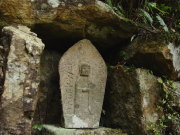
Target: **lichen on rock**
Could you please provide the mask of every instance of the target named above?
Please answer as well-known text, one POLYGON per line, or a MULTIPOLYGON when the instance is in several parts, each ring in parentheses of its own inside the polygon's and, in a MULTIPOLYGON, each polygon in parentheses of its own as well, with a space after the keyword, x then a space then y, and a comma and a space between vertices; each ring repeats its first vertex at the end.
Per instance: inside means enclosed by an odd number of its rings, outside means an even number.
POLYGON ((151 121, 151 123, 156 123, 159 118, 160 117, 162 112, 161 112, 157 110, 157 106, 161 97, 161 93, 162 91, 161 86, 158 82, 157 79, 158 78, 153 75, 147 70, 142 69, 138 68, 127 67, 125 66, 120 65, 112 67, 109 68, 109 72, 105 98, 104 109, 106 113, 105 115, 107 119, 103 121, 108 124, 106 125, 116 127, 121 127, 121 129, 126 131, 128 134, 133 135, 142 135, 147 134, 148 125, 151 121))
MULTIPOLYGON (((119 44, 123 39, 127 39, 131 37, 137 30, 136 25, 129 20, 116 14, 111 7, 101 1, 97 0, 75 0, 77 1, 69 0, 37 0, 33 1, 27 0, 23 0, 19 1, 15 0, 8 0, 0 2, 0 12, 1 14, 0 27, 3 27, 7 25, 17 24, 21 24, 35 28, 41 26, 46 25, 47 31, 43 33, 45 39, 51 36, 59 38, 70 37, 76 39, 88 38, 93 42, 97 42, 100 47, 106 48, 119 44)), ((43 29, 37 31, 42 33, 43 29)))
POLYGON ((18 26, 9 26, 3 28, 3 34, 4 40, 9 39, 11 44, 5 44, 3 45, 9 48, 7 59, 7 63, 5 77, 4 87, 4 91, 1 98, 1 104, 0 113, 1 111, 0 119, 1 123, 0 124, 0 129, 4 134, 9 135, 12 133, 18 135, 24 134, 29 135, 31 134, 31 127, 32 117, 35 110, 38 97, 37 96, 39 88, 40 78, 39 72, 40 68, 40 56, 45 46, 39 38, 34 33, 30 32, 29 28, 20 25, 18 26))

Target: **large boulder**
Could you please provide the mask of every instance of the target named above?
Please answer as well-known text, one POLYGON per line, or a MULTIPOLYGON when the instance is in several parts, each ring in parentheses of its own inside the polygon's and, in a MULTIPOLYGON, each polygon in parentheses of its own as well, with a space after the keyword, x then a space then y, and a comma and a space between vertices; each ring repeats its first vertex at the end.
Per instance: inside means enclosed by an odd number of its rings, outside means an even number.
POLYGON ((121 66, 111 67, 109 69, 108 76, 107 89, 105 98, 104 109, 106 121, 105 119, 104 122, 108 126, 119 128, 126 130, 129 135, 143 135, 147 134, 147 131, 150 123, 151 123, 155 124, 161 116, 162 112, 157 110, 157 106, 161 98, 162 88, 161 84, 160 84, 157 79, 159 79, 153 75, 147 70, 142 69, 138 68, 138 69, 126 67, 119 65, 121 66))
POLYGON ((5 76, 4 89, 3 93, 1 97, 0 116, 0 130, 3 134, 8 135, 23 135, 21 134, 27 135, 31 135, 31 125, 34 112, 36 108, 40 79, 40 57, 42 52, 44 48, 44 44, 42 43, 41 39, 37 38, 36 34, 31 32, 30 29, 24 26, 20 26, 12 27, 14 26, 3 27, 3 45, 5 48, 9 48, 7 54, 8 52, 5 76))
POLYGON ((157 40, 152 39, 148 40, 142 39, 138 39, 137 37, 129 46, 126 51, 126 54, 125 59, 127 62, 127 64, 133 65, 137 67, 143 67, 152 70, 156 75, 160 76, 164 76, 170 79, 177 80, 179 80, 180 78, 180 46, 173 43, 167 43, 164 41, 156 39, 157 40))
POLYGON ((23 0, 19 1, 15 0, 0 0, 0 13, 1 17, 0 26, 2 26, 16 23, 32 26, 34 30, 41 36, 45 38, 65 38, 77 39, 88 38, 93 42, 97 42, 100 47, 109 47, 107 46, 120 44, 121 41, 125 39, 130 38, 137 29, 134 23, 127 19, 117 15, 108 5, 98 0, 77 0, 75 1, 69 0, 23 0))

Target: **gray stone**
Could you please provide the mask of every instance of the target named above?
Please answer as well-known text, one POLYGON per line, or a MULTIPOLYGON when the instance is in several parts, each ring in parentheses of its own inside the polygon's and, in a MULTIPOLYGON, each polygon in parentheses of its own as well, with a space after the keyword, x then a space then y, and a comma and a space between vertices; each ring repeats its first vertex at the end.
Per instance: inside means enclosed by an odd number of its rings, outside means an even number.
POLYGON ((4 46, 9 46, 9 50, 7 58, 7 65, 5 74, 4 91, 2 95, 0 111, 1 112, 0 117, 0 130, 6 135, 14 134, 19 135, 31 135, 31 126, 32 118, 34 111, 36 107, 37 100, 37 96, 40 80, 39 70, 40 68, 40 57, 42 52, 44 48, 44 44, 42 42, 37 36, 36 34, 31 32, 30 29, 24 26, 20 26, 12 27, 14 26, 3 27, 3 35, 5 40, 9 40, 9 44, 4 44, 4 46))
POLYGON ((97 129, 66 129, 58 127, 57 127, 50 125, 43 125, 44 129, 44 135, 128 135, 124 133, 121 133, 123 132, 119 129, 114 129, 101 127, 97 129))
POLYGON ((3 92, 4 76, 4 70, 5 62, 4 64, 5 59, 5 55, 3 46, 0 46, 0 103, 1 101, 1 95, 3 92))
POLYGON ((137 67, 141 67, 152 70, 153 72, 154 73, 159 76, 165 76, 170 79, 175 80, 176 80, 180 79, 180 46, 173 43, 166 43, 166 42, 159 39, 160 40, 155 39, 158 37, 154 37, 156 38, 154 39, 147 40, 138 38, 133 41, 129 46, 126 51, 126 54, 125 59, 128 64, 132 64, 137 67))
POLYGON ((119 65, 120 66, 111 67, 109 68, 107 86, 106 94, 105 99, 104 108, 107 120, 108 121, 104 121, 110 126, 117 127, 121 127, 122 130, 126 130, 127 133, 131 135, 143 135, 147 134, 147 130, 150 122, 155 124, 161 115, 161 112, 157 110, 157 106, 161 98, 162 88, 161 84, 160 84, 157 79, 159 79, 153 75, 147 70, 142 69, 138 68, 132 68, 119 65))
POLYGON ((65 122, 65 128, 97 128, 99 125, 104 95, 107 75, 107 71, 105 63, 103 59, 99 53, 89 40, 81 40, 69 49, 63 56, 60 61, 59 69, 60 77, 60 81, 62 100, 63 110, 65 122))

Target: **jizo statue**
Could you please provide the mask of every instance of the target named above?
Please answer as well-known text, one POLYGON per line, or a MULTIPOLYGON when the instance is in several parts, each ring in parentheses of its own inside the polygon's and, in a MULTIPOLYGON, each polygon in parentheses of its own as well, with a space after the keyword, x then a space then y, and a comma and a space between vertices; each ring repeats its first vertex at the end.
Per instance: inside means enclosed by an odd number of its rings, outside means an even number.
POLYGON ((99 127, 99 123, 102 109, 103 102, 105 89, 107 75, 107 71, 105 63, 103 59, 97 50, 92 44, 89 40, 81 40, 69 49, 63 56, 60 61, 59 67, 60 79, 60 85, 62 101, 64 119, 65 123, 65 128, 95 128, 99 127))
POLYGON ((79 68, 80 68, 80 71, 79 76, 75 85, 75 94, 76 92, 75 99, 75 114, 82 114, 91 115, 92 113, 91 108, 88 107, 90 107, 90 103, 89 99, 90 95, 89 94, 91 90, 90 85, 93 85, 90 82, 88 76, 89 78, 90 70, 90 66, 87 64, 81 64, 79 68))

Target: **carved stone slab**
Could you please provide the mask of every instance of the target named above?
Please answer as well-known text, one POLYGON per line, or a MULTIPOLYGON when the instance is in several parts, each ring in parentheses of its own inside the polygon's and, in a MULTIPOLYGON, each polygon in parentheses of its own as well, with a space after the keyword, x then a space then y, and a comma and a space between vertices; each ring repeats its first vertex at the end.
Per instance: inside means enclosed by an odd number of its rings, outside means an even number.
POLYGON ((60 84, 62 100, 64 120, 65 120, 65 128, 98 128, 99 124, 104 96, 106 82, 107 74, 107 69, 105 63, 103 59, 97 50, 92 44, 89 40, 84 39, 80 41, 70 48, 63 56, 60 61, 59 67, 60 79, 60 84))

